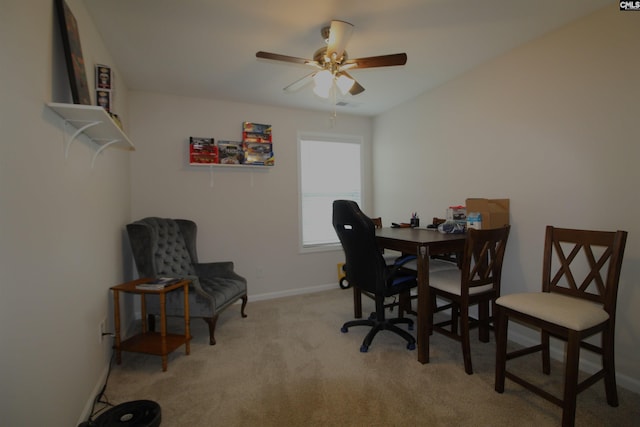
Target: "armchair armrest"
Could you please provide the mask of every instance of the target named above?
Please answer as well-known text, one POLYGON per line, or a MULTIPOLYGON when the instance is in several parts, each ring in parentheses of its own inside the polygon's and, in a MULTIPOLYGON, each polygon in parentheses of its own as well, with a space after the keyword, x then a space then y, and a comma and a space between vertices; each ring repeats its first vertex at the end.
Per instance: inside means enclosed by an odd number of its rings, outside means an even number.
POLYGON ((190 281, 189 286, 190 290, 195 290, 196 293, 203 295, 207 295, 202 286, 197 275, 183 275, 169 274, 162 277, 173 277, 182 279, 186 279, 190 281))
POLYGON ((245 278, 237 274, 234 270, 234 263, 230 261, 226 261, 224 262, 196 263, 193 264, 196 275, 202 277, 219 277, 244 281, 246 282, 245 278))

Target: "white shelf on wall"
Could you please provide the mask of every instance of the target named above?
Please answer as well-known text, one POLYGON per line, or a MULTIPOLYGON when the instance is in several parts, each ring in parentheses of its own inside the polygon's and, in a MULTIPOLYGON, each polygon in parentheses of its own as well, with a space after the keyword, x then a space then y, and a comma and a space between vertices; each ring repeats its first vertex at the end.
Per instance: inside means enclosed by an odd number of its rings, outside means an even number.
POLYGON ((79 135, 84 134, 93 142, 98 145, 96 152, 93 157, 91 165, 93 166, 98 155, 108 147, 113 147, 131 151, 135 150, 134 146, 127 136, 106 111, 103 107, 77 104, 55 103, 49 103, 46 105, 64 119, 65 128, 68 124, 76 130, 67 140, 65 150, 65 158, 67 158, 69 149, 71 144, 79 135))
POLYGON ((274 168, 274 165, 249 164, 221 164, 217 163, 205 164, 198 164, 190 163, 189 166, 200 167, 204 166, 211 168, 225 168, 248 169, 264 169, 266 170, 274 168))

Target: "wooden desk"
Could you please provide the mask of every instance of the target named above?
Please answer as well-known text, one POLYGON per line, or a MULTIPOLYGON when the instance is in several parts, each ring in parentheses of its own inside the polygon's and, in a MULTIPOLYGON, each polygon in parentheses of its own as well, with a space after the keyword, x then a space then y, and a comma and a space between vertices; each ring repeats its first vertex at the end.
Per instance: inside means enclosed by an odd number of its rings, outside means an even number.
POLYGON ((121 351, 128 351, 162 356, 162 370, 167 371, 167 355, 185 343, 185 354, 190 355, 190 341, 188 291, 189 280, 183 280, 159 290, 141 289, 136 288, 137 284, 150 283, 154 279, 144 278, 111 287, 113 292, 116 360, 117 364, 121 364, 121 351), (142 333, 133 336, 121 342, 120 325, 120 309, 119 292, 135 293, 141 295, 142 333), (182 288, 184 293, 184 335, 174 334, 167 334, 166 327, 166 293, 182 288), (145 294, 159 295, 160 301, 161 330, 159 334, 147 331, 145 294))
POLYGON ((417 330, 418 361, 422 363, 429 363, 429 333, 431 326, 429 284, 429 257, 433 255, 455 252, 463 252, 466 234, 447 234, 441 233, 434 229, 406 228, 382 228, 376 230, 376 240, 381 248, 394 250, 409 254, 416 254, 418 271, 418 293, 417 330))

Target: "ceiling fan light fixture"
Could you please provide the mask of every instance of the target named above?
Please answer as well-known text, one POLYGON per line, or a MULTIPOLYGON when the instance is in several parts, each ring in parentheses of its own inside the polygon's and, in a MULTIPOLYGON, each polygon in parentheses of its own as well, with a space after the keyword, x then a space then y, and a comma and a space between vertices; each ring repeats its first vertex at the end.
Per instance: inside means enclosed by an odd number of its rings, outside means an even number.
POLYGON ((342 94, 343 95, 347 95, 353 86, 355 82, 353 79, 343 74, 336 78, 336 84, 342 94))
POLYGON ((315 86, 313 90, 317 95, 323 98, 328 98, 330 93, 331 88, 333 84, 333 76, 330 71, 326 70, 322 70, 315 74, 313 78, 314 80, 315 86))
POLYGON ((328 88, 323 88, 318 86, 314 86, 313 91, 314 93, 321 98, 326 99, 328 99, 330 95, 330 87, 328 88))

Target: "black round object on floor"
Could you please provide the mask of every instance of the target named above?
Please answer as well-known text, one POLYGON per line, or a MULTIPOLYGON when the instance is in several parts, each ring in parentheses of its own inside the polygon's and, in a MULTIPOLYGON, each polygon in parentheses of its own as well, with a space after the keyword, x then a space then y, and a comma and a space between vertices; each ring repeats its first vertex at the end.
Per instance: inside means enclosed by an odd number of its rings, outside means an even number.
POLYGON ((101 427, 158 427, 161 422, 161 409, 158 403, 148 400, 137 400, 118 405, 106 411, 93 421, 92 426, 101 427))

